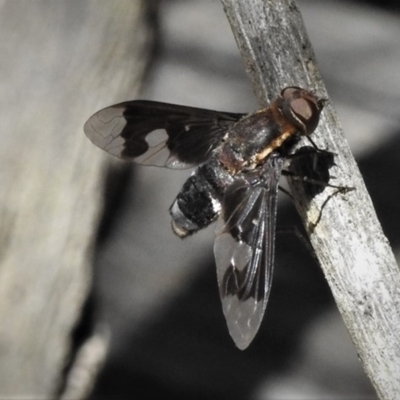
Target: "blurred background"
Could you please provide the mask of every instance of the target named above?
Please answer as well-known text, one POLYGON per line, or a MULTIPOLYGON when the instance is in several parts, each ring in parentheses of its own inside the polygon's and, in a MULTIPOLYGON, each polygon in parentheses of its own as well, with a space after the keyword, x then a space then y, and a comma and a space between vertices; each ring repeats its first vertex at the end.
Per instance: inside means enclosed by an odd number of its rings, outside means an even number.
MULTIPOLYGON (((40 1, 2 0, 0 4, 1 54, 0 102, 1 106, 1 203, 0 312, 5 325, 0 330, 0 398, 41 395, 67 398, 87 375, 97 376, 90 399, 126 399, 140 396, 182 399, 376 399, 376 395, 365 374, 317 262, 296 235, 277 232, 275 269, 271 296, 261 329, 247 351, 236 349, 228 333, 219 299, 212 249, 214 236, 213 226, 183 241, 172 234, 168 209, 190 172, 140 167, 110 159, 85 138, 82 128, 86 119, 100 108, 122 101, 141 98, 232 112, 251 112, 258 108, 220 0, 182 0, 144 1, 134 0, 40 1)), ((369 190, 384 231, 397 255, 400 243, 399 125, 400 5, 391 1, 298 0, 322 75, 369 190)), ((278 209, 278 230, 286 231, 302 225, 292 203, 284 197, 278 209)))

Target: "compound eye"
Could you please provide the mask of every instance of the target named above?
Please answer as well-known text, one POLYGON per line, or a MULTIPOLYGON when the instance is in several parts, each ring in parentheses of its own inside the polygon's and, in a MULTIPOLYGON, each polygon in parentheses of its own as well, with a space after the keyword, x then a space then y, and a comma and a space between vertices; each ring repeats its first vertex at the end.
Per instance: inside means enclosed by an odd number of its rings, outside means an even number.
POLYGON ((313 93, 298 87, 293 86, 285 88, 281 91, 280 107, 284 116, 304 134, 308 135, 316 129, 319 121, 319 117, 323 107, 323 101, 318 99, 313 93))
POLYGON ((294 117, 299 121, 304 128, 306 134, 310 134, 315 130, 318 124, 319 120, 320 111, 314 103, 310 101, 303 98, 293 99, 290 103, 290 107, 294 117))
POLYGON ((306 123, 312 118, 313 114, 313 109, 310 103, 306 100, 302 98, 298 98, 291 101, 290 104, 292 110, 294 114, 304 122, 306 123))

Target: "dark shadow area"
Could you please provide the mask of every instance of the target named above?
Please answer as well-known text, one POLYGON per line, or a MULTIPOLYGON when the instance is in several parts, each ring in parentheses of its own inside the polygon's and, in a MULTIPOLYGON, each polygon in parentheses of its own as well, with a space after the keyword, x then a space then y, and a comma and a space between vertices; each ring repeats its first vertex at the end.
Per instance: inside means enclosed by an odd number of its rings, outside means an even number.
POLYGON ((365 0, 361 1, 351 0, 352 2, 360 4, 366 4, 370 5, 374 7, 377 7, 390 11, 390 10, 398 12, 400 11, 400 4, 398 1, 394 0, 365 0))
POLYGON ((381 223, 384 233, 387 237, 392 247, 395 248, 400 245, 400 216, 400 156, 400 131, 393 136, 391 141, 384 144, 377 148, 365 158, 359 160, 359 166, 367 188, 372 199, 378 218, 381 223))
POLYGON ((93 290, 91 291, 86 299, 79 319, 71 336, 71 347, 63 371, 58 387, 55 394, 55 398, 58 399, 65 391, 69 373, 70 373, 77 354, 87 339, 93 334, 96 321, 96 303, 93 290))
POLYGON ((101 246, 113 231, 114 223, 123 211, 129 187, 134 178, 134 169, 131 163, 122 163, 109 165, 104 186, 104 193, 103 191, 104 203, 102 217, 99 224, 96 240, 96 246, 101 246))
POLYGON ((330 169, 334 164, 334 154, 325 150, 318 149, 318 150, 311 146, 305 146, 300 148, 293 154, 291 156, 290 170, 288 172, 284 172, 283 175, 291 176, 292 178, 301 182, 304 188, 304 191, 308 202, 318 194, 323 192, 325 188, 330 182, 330 169))

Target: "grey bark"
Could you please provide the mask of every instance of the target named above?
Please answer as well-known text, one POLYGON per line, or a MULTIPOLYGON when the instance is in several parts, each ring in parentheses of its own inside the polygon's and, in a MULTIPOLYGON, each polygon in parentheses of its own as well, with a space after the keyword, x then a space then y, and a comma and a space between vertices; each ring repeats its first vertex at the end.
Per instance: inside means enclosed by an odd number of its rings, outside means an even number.
MULTIPOLYGON (((313 138, 321 148, 326 148, 337 154, 335 161, 336 165, 331 172, 337 179, 332 183, 355 188, 352 192, 334 195, 326 204, 316 229, 309 229, 317 219, 322 205, 334 189, 327 189, 310 203, 305 198, 301 186, 291 182, 291 187, 296 199, 296 205, 305 225, 309 231, 310 239, 348 330, 355 345, 364 368, 381 399, 400 399, 400 273, 391 249, 383 233, 358 168, 352 156, 344 136, 333 105, 328 103, 323 113, 321 122, 313 138)), ((253 83, 254 91, 260 105, 264 105, 280 91, 282 87, 293 85, 314 89, 325 98, 327 94, 300 13, 294 1, 288 0, 222 0, 223 5, 242 55, 246 69, 253 83)))
MULTIPOLYGON (((133 96, 137 93, 148 59, 152 34, 145 12, 145 1, 109 0, 66 1, 62 2, 7 0, 0 3, 0 19, 2 66, 1 94, 2 114, 0 125, 2 144, 0 148, 0 316, 0 398, 52 398, 61 383, 64 365, 71 354, 71 333, 80 316, 91 282, 91 252, 102 204, 102 187, 106 159, 84 136, 82 127, 85 120, 102 106, 133 96)), ((93 348, 85 364, 83 352, 78 352, 80 365, 87 365, 81 375, 73 368, 75 381, 67 380, 66 394, 73 393, 74 398, 82 398, 88 393, 107 346, 107 336, 99 331, 85 348, 93 348)))

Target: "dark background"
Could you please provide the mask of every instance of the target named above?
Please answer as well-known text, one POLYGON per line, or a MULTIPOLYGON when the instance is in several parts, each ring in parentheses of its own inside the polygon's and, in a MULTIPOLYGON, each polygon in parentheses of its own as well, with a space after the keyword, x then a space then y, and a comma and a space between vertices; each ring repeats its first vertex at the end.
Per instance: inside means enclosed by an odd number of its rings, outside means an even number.
MULTIPOLYGON (((105 192, 107 204, 99 235, 95 267, 95 282, 85 321, 101 319, 111 330, 111 351, 91 399, 120 399, 162 397, 188 399, 374 399, 375 393, 364 373, 317 262, 295 235, 277 232, 276 260, 272 292, 262 326, 255 340, 247 350, 241 351, 235 347, 228 333, 219 300, 212 249, 213 227, 183 241, 174 236, 170 228, 168 209, 189 173, 126 165, 111 173, 105 192)), ((346 136, 357 159, 384 230, 396 253, 399 245, 399 155, 400 145, 399 124, 400 7, 396 1, 365 1, 303 0, 298 2, 329 93, 341 119, 346 136)), ((234 112, 248 112, 258 108, 220 2, 216 0, 168 0, 160 3, 158 15, 159 41, 155 57, 142 98, 234 112)), ((292 203, 283 196, 278 212, 278 229, 286 230, 301 225, 292 203)))

